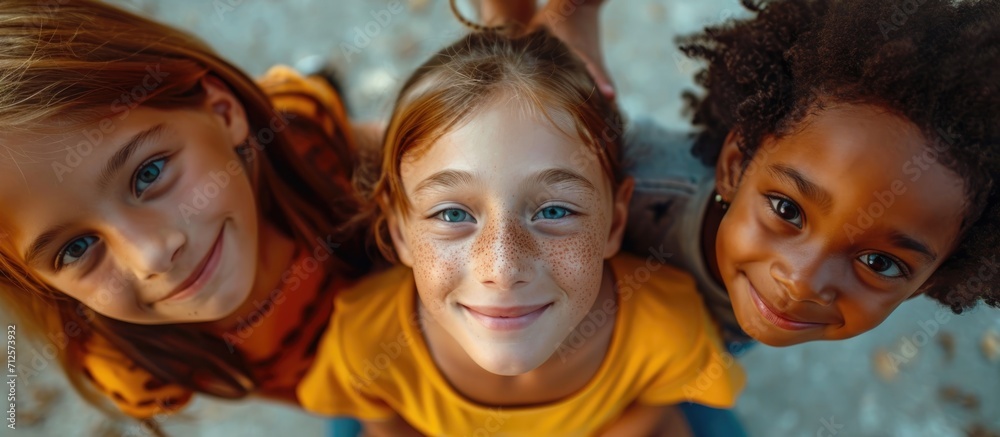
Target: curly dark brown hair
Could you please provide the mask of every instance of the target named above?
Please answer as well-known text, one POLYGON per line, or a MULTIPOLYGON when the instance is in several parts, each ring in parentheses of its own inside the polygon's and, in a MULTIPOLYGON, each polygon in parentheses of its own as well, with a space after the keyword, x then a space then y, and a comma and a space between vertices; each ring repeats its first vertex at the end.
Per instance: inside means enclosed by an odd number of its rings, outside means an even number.
POLYGON ((692 152, 707 164, 715 164, 727 133, 735 132, 747 163, 765 137, 789 134, 804 117, 829 102, 878 105, 908 119, 921 129, 929 144, 942 151, 939 161, 962 177, 969 206, 962 219, 960 243, 922 288, 925 293, 958 313, 976 306, 980 299, 992 307, 1000 306, 1000 275, 995 272, 1000 244, 1000 97, 1000 0, 961 1, 931 0, 742 0, 743 5, 756 15, 749 19, 733 20, 680 39, 681 50, 689 56, 707 61, 708 67, 696 74, 696 82, 707 91, 702 97, 685 92, 694 125, 701 129, 692 152))

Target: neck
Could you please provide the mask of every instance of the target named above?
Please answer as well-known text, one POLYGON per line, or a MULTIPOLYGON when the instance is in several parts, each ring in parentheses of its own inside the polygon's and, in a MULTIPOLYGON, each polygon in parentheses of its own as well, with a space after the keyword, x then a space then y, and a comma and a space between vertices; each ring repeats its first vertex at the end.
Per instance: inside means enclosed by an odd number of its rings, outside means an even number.
POLYGON ((610 301, 616 305, 613 314, 602 314, 593 320, 606 320, 598 328, 597 332, 581 333, 579 324, 565 339, 584 339, 583 344, 575 348, 562 343, 547 361, 540 366, 526 373, 514 376, 498 375, 485 370, 475 363, 453 337, 432 319, 418 302, 424 336, 430 353, 439 370, 458 393, 475 402, 488 405, 507 406, 541 404, 559 401, 573 394, 588 384, 598 372, 610 347, 617 314, 617 293, 614 276, 609 266, 605 263, 601 291, 584 320, 590 319, 590 315, 596 312, 605 312, 605 302, 610 301))

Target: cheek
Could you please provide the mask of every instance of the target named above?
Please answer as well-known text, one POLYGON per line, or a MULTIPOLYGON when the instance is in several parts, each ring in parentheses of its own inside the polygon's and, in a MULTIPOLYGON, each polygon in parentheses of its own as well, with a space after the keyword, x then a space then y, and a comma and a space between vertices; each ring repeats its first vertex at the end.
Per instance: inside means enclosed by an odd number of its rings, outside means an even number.
POLYGON ((437 311, 444 306, 444 299, 449 291, 455 289, 462 277, 463 260, 469 260, 469 243, 444 242, 429 237, 427 232, 423 232, 417 227, 411 227, 406 230, 406 236, 413 260, 413 269, 416 285, 425 299, 425 304, 429 306, 431 311, 437 311))
POLYGON ((110 268, 108 273, 102 274, 91 274, 89 279, 81 281, 65 281, 53 285, 89 308, 101 314, 114 319, 125 320, 132 320, 143 317, 137 307, 135 291, 128 279, 122 275, 110 272, 110 268))
POLYGON ((837 298, 838 310, 844 317, 845 329, 855 335, 871 330, 883 322, 905 299, 892 295, 880 296, 875 293, 868 293, 857 296, 842 294, 837 298))
POLYGON ((716 251, 720 269, 725 273, 729 268, 753 258, 774 242, 772 238, 766 238, 767 231, 758 222, 751 205, 744 199, 739 199, 742 201, 734 203, 726 213, 720 224, 716 241, 716 251))
POLYGON ((567 238, 540 242, 545 263, 553 281, 563 290, 567 291, 573 311, 584 312, 589 311, 600 289, 603 272, 603 255, 610 227, 608 217, 602 214, 596 217, 589 217, 581 221, 582 231, 567 238))

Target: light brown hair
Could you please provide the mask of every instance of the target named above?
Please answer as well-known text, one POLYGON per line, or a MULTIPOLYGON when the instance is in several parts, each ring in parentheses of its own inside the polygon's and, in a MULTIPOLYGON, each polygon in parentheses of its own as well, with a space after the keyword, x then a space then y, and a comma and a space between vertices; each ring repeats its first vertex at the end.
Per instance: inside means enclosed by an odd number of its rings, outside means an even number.
MULTIPOLYGON (((273 129, 276 115, 267 96, 249 77, 222 59, 200 40, 170 27, 93 0, 43 2, 36 0, 5 0, 0 8, 0 132, 10 135, 83 126, 114 114, 114 102, 124 95, 139 96, 141 105, 161 109, 196 107, 206 99, 202 79, 209 75, 219 78, 244 104, 251 133, 247 143, 241 148, 263 217, 305 246, 330 236, 341 245, 326 262, 326 270, 342 276, 358 276, 371 266, 364 248, 364 230, 343 225, 356 216, 361 203, 354 192, 332 182, 290 148, 288 130, 273 129), (140 93, 132 93, 150 75, 150 69, 161 72, 161 83, 140 93), (265 144, 254 137, 267 128, 274 137, 265 144)), ((41 338, 55 335, 68 340, 58 356, 71 381, 92 403, 101 404, 82 382, 80 360, 84 344, 90 336, 100 335, 160 380, 221 397, 240 398, 252 392, 257 385, 241 353, 230 354, 222 339, 185 324, 163 325, 138 325, 111 319, 94 312, 82 303, 48 286, 26 266, 8 237, 0 238, 0 293, 6 311, 28 325, 25 333, 41 338)), ((326 144, 340 159, 339 171, 349 180, 354 162, 350 140, 341 132, 324 136, 326 144)))
POLYGON ((390 259, 395 258, 387 228, 387 213, 406 210, 410 205, 402 185, 400 168, 404 155, 418 153, 448 132, 457 128, 487 106, 505 98, 547 118, 552 124, 584 142, 586 146, 574 164, 586 165, 595 162, 601 166, 615 189, 624 177, 621 161, 621 118, 615 105, 598 92, 584 65, 561 41, 543 30, 512 37, 499 31, 489 30, 470 34, 437 53, 417 69, 402 87, 386 132, 378 177, 368 191, 377 209, 374 213, 375 240, 383 254, 390 259))

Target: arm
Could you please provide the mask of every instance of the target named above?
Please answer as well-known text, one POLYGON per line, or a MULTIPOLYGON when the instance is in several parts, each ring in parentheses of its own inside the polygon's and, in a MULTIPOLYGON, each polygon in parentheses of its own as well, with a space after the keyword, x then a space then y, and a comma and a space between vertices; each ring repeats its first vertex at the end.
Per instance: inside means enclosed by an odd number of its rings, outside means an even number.
POLYGON ((481 24, 488 26, 500 25, 509 22, 517 22, 525 25, 529 23, 535 15, 536 9, 534 0, 481 0, 481 24))
POLYGON ((621 437, 632 436, 693 437, 685 419, 678 406, 651 406, 632 403, 618 420, 602 433, 602 437, 621 437))
POLYGON ((605 66, 599 38, 599 9, 605 0, 549 0, 543 8, 535 12, 535 0, 481 0, 481 20, 484 25, 496 25, 509 22, 528 23, 527 31, 533 30, 539 27, 546 27, 557 37, 565 43, 583 60, 601 93, 611 100, 615 99, 615 90, 605 66))
POLYGON ((362 421, 362 437, 422 437, 422 435, 398 415, 391 419, 385 420, 374 420, 362 421))

